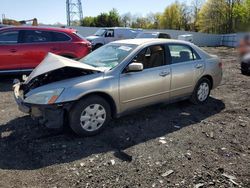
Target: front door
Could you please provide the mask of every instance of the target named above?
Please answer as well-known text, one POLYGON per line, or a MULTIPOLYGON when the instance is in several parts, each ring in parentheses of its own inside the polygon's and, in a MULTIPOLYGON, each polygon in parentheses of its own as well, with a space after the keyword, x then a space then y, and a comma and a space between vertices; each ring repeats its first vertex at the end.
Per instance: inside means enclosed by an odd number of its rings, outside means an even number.
POLYGON ((20 52, 22 56, 22 68, 25 69, 30 68, 34 68, 44 59, 48 52, 56 53, 58 51, 54 51, 54 44, 56 44, 52 42, 52 36, 51 32, 39 30, 22 30, 20 35, 22 36, 21 44, 22 48, 20 52))
POLYGON ((120 76, 120 86, 119 84, 120 98, 121 110, 124 111, 131 109, 140 107, 155 103, 169 99, 170 84, 171 74, 170 70, 170 66, 166 62, 165 50, 164 46, 158 45, 154 45, 156 46, 151 46, 146 48, 139 53, 131 63, 134 62, 142 63, 144 67, 144 70, 139 72, 128 72, 124 71, 120 76))

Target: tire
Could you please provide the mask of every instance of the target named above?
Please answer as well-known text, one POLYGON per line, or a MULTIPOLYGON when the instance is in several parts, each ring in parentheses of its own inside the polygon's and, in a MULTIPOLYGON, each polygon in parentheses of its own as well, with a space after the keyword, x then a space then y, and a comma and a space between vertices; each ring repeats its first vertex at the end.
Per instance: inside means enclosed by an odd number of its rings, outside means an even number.
POLYGON ((100 44, 96 44, 93 48, 93 50, 95 50, 101 47, 102 46, 104 45, 100 44))
POLYGON ((71 128, 77 135, 82 136, 93 136, 101 132, 102 132, 109 122, 111 118, 111 110, 110 106, 106 100, 101 97, 97 96, 91 96, 81 100, 75 104, 69 113, 69 124, 71 128))
POLYGON ((209 79, 205 78, 201 78, 197 84, 190 99, 191 102, 195 104, 202 104, 206 102, 210 95, 211 89, 211 83, 209 79))
POLYGON ((241 70, 241 73, 244 75, 249 76, 250 74, 250 72, 244 71, 246 70, 241 70))

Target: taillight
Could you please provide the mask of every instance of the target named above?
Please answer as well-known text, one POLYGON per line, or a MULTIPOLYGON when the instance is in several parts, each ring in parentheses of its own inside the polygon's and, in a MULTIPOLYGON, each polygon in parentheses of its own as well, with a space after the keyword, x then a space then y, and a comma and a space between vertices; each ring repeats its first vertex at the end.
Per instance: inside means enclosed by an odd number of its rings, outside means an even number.
POLYGON ((88 48, 92 48, 92 47, 91 43, 87 42, 83 42, 79 43, 80 45, 88 48))
POLYGON ((223 67, 223 63, 221 62, 220 61, 218 65, 221 69, 223 67))

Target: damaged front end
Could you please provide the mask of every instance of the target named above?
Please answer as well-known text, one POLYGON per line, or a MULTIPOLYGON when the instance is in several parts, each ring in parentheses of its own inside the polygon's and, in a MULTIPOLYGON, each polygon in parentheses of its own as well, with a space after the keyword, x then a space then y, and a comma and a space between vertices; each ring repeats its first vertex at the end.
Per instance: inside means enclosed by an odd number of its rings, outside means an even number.
POLYGON ((14 96, 17 103, 20 111, 30 114, 33 119, 38 119, 40 123, 45 124, 49 128, 61 128, 65 121, 66 114, 70 109, 74 102, 75 101, 67 101, 67 100, 58 102, 57 100, 64 91, 65 90, 63 82, 72 79, 96 73, 101 71, 93 67, 80 63, 76 61, 65 58, 53 54, 49 54, 38 67, 31 73, 29 77, 22 82, 15 80, 13 88, 14 90, 14 96), (45 87, 49 85, 54 87, 45 87), (60 83, 59 85, 56 83, 60 83))
POLYGON ((66 116, 66 112, 69 111, 69 110, 73 103, 74 102, 56 103, 57 99, 63 91, 63 88, 52 91, 53 90, 38 93, 34 94, 29 97, 25 96, 33 89, 34 89, 44 85, 45 84, 49 81, 45 78, 41 80, 46 80, 45 82, 40 81, 39 83, 37 79, 35 82, 35 80, 30 83, 26 84, 24 82, 16 81, 15 85, 13 86, 14 90, 14 96, 17 103, 20 111, 30 114, 32 118, 38 120, 40 124, 44 124, 45 125, 49 128, 54 128, 52 129, 60 128, 62 127, 66 116), (41 96, 43 95, 44 97, 41 96))

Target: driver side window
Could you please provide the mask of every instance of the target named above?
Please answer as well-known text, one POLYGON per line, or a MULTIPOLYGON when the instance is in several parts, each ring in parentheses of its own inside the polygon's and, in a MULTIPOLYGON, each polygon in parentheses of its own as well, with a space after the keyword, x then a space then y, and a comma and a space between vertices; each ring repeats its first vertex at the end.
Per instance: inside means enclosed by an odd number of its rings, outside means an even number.
POLYGON ((144 68, 145 69, 157 67, 166 65, 165 64, 165 53, 164 46, 158 45, 153 45, 155 46, 151 46, 144 49, 138 54, 134 60, 135 62, 142 63, 144 68))

